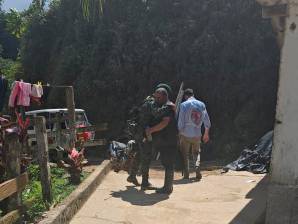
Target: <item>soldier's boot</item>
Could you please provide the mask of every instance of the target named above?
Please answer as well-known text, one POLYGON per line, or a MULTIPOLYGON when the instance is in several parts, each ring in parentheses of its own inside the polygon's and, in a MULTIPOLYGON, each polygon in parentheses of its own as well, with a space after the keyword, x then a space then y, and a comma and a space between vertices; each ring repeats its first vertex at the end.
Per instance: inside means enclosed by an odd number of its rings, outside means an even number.
POLYGON ((199 166, 197 166, 195 170, 196 172, 196 180, 199 181, 202 179, 201 171, 199 166))
POLYGON ((137 175, 129 175, 127 179, 127 182, 134 184, 136 186, 140 186, 140 184, 137 179, 136 176, 137 175))
POLYGON ((151 183, 150 183, 148 179, 149 179, 149 175, 145 174, 145 176, 143 173, 142 177, 141 190, 145 191, 146 190, 152 190, 157 189, 153 187, 151 183))
POLYGON ((156 193, 162 194, 166 194, 170 195, 173 191, 173 185, 174 171, 169 169, 166 169, 165 172, 164 186, 163 187, 156 190, 156 193))

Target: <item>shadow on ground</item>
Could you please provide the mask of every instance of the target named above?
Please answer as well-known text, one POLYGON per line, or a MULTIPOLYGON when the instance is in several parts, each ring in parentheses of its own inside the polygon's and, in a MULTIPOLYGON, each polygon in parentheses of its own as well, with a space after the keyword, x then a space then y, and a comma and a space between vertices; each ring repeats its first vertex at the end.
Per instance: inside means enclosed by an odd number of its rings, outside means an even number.
POLYGON ((269 178, 267 174, 259 183, 258 183, 256 187, 251 190, 245 197, 252 200, 233 218, 233 220, 228 224, 264 224, 265 222, 266 201, 267 199, 267 190, 269 182, 269 178))
POLYGON ((158 203, 165 200, 169 199, 169 196, 167 195, 154 193, 150 193, 140 190, 133 186, 126 186, 126 190, 122 190, 114 192, 111 193, 111 196, 116 198, 120 198, 124 201, 131 203, 132 205, 143 206, 150 206, 158 203))
POLYGON ((174 185, 183 185, 187 184, 196 183, 200 181, 196 180, 196 178, 191 178, 189 179, 181 179, 175 180, 173 181, 174 185))

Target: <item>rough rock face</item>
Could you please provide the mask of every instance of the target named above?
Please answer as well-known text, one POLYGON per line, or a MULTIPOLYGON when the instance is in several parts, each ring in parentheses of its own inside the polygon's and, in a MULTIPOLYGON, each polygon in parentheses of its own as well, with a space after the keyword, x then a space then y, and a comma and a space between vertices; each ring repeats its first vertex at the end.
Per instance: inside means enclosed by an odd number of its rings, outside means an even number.
MULTIPOLYGON (((108 121, 111 128, 110 137, 116 136, 122 128, 129 109, 143 100, 152 90, 153 86, 160 81, 169 83, 177 93, 181 80, 196 91, 196 96, 206 103, 213 123, 212 134, 212 141, 206 148, 206 157, 232 157, 242 150, 243 146, 252 143, 273 127, 275 110, 279 52, 270 22, 261 18, 261 7, 253 1, 241 0, 179 0, 151 1, 131 0, 120 1, 114 0, 106 1, 103 15, 88 22, 83 18, 79 0, 61 0, 61 4, 57 3, 41 18, 32 24, 25 38, 22 51, 24 68, 27 78, 33 81, 42 80, 55 84, 71 84, 75 86, 77 107, 85 108, 93 123, 108 121)), ((48 106, 61 106, 64 92, 52 90, 48 99, 48 106)))

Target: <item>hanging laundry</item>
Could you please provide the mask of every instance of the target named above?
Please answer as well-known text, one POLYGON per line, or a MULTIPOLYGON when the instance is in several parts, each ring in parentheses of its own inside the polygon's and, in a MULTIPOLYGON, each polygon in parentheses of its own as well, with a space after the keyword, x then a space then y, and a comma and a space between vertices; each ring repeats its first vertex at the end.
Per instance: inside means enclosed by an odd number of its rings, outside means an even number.
POLYGON ((9 106, 11 107, 15 107, 16 105, 20 106, 24 106, 26 107, 30 106, 30 100, 31 88, 31 84, 20 81, 15 81, 13 84, 11 94, 9 100, 9 106))
POLYGON ((30 99, 31 89, 31 85, 30 83, 20 82, 20 93, 18 98, 18 102, 17 105, 19 106, 23 106, 27 107, 30 106, 30 99))
POLYGON ((38 84, 33 84, 31 94, 31 96, 35 98, 39 98, 40 99, 43 95, 43 89, 42 85, 38 84))
POLYGON ((5 100, 6 93, 8 88, 8 80, 6 80, 2 75, 0 78, 0 113, 3 109, 5 100))
POLYGON ((14 107, 16 106, 16 102, 19 91, 19 83, 20 82, 17 81, 13 82, 11 89, 11 93, 9 99, 9 107, 14 107))
POLYGON ((31 93, 30 98, 31 96, 31 102, 34 102, 38 104, 39 106, 41 103, 41 99, 43 95, 43 88, 40 82, 37 83, 39 84, 33 84, 32 87, 31 93))

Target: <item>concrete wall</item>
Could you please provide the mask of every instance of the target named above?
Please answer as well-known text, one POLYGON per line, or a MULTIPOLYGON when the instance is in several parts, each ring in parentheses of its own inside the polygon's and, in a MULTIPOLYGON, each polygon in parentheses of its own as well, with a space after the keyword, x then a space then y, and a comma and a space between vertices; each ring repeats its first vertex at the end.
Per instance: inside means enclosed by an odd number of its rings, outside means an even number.
POLYGON ((274 133, 274 141, 271 168, 271 184, 269 190, 267 208, 266 223, 275 224, 290 224, 298 223, 298 0, 291 0, 288 5, 289 9, 289 15, 286 19, 284 43, 281 53, 280 75, 277 107, 276 122, 274 133))

